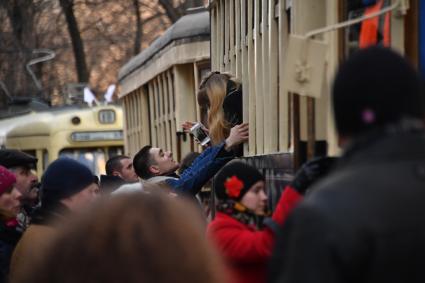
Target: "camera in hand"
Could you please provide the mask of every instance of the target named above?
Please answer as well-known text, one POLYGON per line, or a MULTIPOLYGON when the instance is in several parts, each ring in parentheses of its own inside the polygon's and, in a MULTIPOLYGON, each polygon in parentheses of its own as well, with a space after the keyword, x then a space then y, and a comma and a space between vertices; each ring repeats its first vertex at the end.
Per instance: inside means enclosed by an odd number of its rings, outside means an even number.
POLYGON ((203 146, 204 146, 210 142, 210 137, 209 137, 207 132, 204 129, 204 128, 203 124, 198 122, 190 129, 190 131, 194 136, 197 141, 203 146))

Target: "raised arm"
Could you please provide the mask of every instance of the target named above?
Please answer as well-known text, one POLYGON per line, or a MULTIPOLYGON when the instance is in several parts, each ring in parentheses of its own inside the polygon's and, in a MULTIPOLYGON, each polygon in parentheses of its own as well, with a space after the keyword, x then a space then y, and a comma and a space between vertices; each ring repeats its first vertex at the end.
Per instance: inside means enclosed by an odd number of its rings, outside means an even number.
POLYGON ((177 193, 184 193, 194 195, 196 195, 207 182, 229 161, 235 157, 231 149, 236 146, 242 143, 248 139, 248 124, 242 124, 234 127, 231 130, 228 138, 220 144, 209 148, 202 152, 200 156, 198 156, 190 167, 186 169, 179 179, 167 181, 174 189, 177 193))

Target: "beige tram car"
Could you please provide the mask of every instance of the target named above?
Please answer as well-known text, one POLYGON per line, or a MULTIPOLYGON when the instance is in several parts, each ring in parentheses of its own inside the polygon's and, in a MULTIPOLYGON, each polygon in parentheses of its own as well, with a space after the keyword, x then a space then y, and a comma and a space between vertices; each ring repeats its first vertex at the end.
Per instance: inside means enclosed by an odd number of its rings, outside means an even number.
MULTIPOLYGON (((338 155, 339 149, 332 119, 330 98, 331 81, 340 61, 359 46, 359 31, 363 22, 337 29, 337 24, 357 20, 370 14, 366 8, 353 7, 350 0, 211 0, 206 10, 184 16, 147 49, 131 60, 120 70, 119 79, 122 89, 120 96, 124 100, 126 148, 133 154, 145 144, 150 144, 174 151, 179 159, 187 152, 196 149, 191 139, 181 132, 180 126, 183 121, 202 120, 203 115, 196 104, 196 91, 203 74, 209 70, 230 72, 243 82, 243 102, 244 120, 250 124, 250 137, 244 151, 244 158, 265 173, 273 198, 289 179, 292 172, 304 161, 316 155, 338 155), (304 65, 319 69, 312 69, 313 75, 309 79, 321 82, 310 92, 304 90, 302 84, 297 90, 287 82, 297 75, 294 68, 287 67, 298 60, 304 65), (302 39, 301 51, 290 47, 294 36, 302 39), (312 50, 311 46, 318 46, 317 50, 312 50)), ((386 30, 377 30, 387 34, 389 40, 387 44, 405 54, 417 65, 420 52, 418 0, 377 0, 381 5, 379 18, 388 15, 390 20, 386 30)))

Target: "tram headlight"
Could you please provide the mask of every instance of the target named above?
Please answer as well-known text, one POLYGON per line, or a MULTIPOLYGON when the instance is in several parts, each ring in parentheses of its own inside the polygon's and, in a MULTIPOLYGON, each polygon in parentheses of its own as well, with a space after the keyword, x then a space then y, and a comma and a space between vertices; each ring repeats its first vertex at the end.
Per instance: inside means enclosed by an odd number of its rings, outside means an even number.
POLYGON ((98 118, 100 123, 103 124, 111 124, 115 123, 116 119, 116 114, 114 110, 109 109, 107 110, 100 110, 98 114, 98 118))
POLYGON ((75 117, 72 117, 71 122, 73 125, 79 125, 81 123, 81 119, 77 116, 73 116, 75 117))

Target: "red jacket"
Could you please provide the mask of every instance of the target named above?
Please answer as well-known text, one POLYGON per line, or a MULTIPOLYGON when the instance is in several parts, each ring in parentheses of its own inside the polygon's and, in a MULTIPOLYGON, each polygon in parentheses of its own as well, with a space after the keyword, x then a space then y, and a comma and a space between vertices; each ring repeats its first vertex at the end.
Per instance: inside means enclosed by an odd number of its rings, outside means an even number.
MULTIPOLYGON (((218 211, 215 219, 207 226, 207 235, 213 240, 224 259, 229 271, 232 283, 265 282, 268 261, 271 255, 274 242, 274 232, 268 227, 262 230, 256 230, 255 228, 242 223, 228 215, 218 211)), ((281 225, 287 217, 289 213, 303 197, 291 187, 287 185, 271 218, 277 223, 281 225)))

